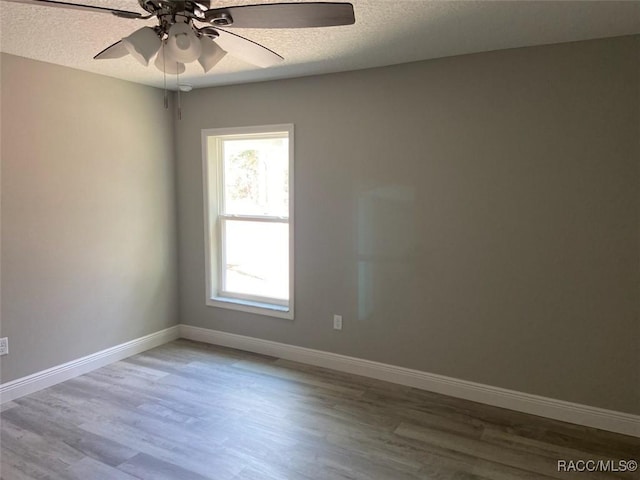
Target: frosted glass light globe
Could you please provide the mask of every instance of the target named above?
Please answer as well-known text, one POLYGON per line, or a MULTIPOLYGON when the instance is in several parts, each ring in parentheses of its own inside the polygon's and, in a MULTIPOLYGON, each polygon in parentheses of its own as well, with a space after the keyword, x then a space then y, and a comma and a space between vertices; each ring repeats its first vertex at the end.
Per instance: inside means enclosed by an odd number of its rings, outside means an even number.
POLYGON ((190 25, 181 22, 173 24, 169 30, 165 52, 169 59, 182 63, 188 63, 197 60, 201 53, 201 43, 190 25))

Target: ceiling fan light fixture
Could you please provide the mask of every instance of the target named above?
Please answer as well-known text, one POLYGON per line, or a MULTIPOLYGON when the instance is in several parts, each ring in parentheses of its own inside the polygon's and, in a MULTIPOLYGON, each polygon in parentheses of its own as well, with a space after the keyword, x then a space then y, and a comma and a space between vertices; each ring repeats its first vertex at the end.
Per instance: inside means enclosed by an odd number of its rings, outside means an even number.
POLYGON ((167 74, 173 75, 176 74, 181 74, 185 72, 186 68, 184 64, 179 62, 175 62, 166 55, 166 48, 165 51, 165 57, 168 58, 163 58, 162 51, 158 54, 154 63, 158 70, 167 74))
POLYGON ((202 48, 201 44, 192 27, 186 23, 180 22, 172 25, 168 32, 168 37, 166 41, 166 53, 169 58, 177 62, 184 63, 189 63, 194 61, 200 57, 202 48))
POLYGON ((110 14, 120 18, 146 20, 154 18, 159 22, 155 27, 144 27, 104 49, 93 58, 98 60, 120 58, 128 53, 146 67, 163 44, 162 59, 156 59, 155 63, 164 73, 173 68, 169 64, 170 59, 177 73, 185 68, 184 64, 198 61, 207 73, 227 52, 249 63, 265 68, 281 63, 284 58, 268 48, 254 41, 220 27, 281 29, 341 26, 355 24, 354 6, 346 1, 286 1, 282 3, 272 2, 244 5, 211 7, 212 0, 138 0, 138 4, 147 14, 102 6, 55 0, 0 0, 0 5, 4 1, 110 14), (194 22, 202 22, 210 25, 198 28, 194 22), (202 36, 216 40, 213 44, 202 36))
POLYGON ((153 28, 149 27, 144 27, 138 30, 137 30, 127 37, 123 38, 122 41, 127 50, 137 61, 143 65, 148 66, 150 60, 157 52, 161 45, 161 41, 153 28))
POLYGON ((209 71, 224 58, 227 52, 221 48, 211 39, 203 35, 200 39, 201 47, 201 54, 198 59, 198 61, 206 74, 209 71))

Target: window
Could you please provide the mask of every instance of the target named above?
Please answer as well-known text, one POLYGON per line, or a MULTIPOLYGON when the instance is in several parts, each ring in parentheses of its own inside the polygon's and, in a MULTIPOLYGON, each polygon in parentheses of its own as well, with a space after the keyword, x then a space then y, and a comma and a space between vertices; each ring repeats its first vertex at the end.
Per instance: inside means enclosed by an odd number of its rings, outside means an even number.
POLYGON ((207 305, 293 319, 293 125, 277 125, 273 126, 202 130, 204 163, 207 305))

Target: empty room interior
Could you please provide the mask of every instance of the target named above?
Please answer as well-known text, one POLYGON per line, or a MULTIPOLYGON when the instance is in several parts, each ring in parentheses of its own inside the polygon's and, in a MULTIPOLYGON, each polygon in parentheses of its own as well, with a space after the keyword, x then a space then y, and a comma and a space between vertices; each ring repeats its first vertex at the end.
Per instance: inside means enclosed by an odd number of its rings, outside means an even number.
POLYGON ((329 479, 382 480, 637 479, 640 456, 640 1, 505 1, 357 0, 329 2, 254 0, 0 0, 0 201, 0 479, 5 480, 308 480, 329 479))

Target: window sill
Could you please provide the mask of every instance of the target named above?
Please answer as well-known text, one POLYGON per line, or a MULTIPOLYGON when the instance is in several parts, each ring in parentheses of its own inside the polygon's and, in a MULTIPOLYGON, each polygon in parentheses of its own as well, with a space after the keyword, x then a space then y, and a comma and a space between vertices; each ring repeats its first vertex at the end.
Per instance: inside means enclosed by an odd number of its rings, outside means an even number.
POLYGON ((287 319, 293 320, 293 313, 290 307, 286 306, 272 304, 225 297, 214 297, 207 300, 206 304, 209 306, 239 311, 261 315, 287 319))

